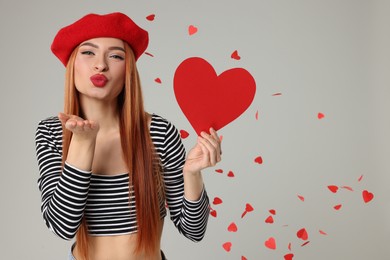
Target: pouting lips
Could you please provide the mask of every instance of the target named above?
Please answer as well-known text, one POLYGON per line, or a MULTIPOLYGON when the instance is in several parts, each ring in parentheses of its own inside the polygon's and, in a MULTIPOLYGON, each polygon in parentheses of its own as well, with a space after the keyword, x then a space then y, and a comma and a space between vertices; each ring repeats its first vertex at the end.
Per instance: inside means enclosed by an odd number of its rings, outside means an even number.
POLYGON ((90 79, 94 86, 99 87, 104 87, 106 84, 108 80, 104 75, 100 74, 96 74, 92 76, 91 75, 90 79))

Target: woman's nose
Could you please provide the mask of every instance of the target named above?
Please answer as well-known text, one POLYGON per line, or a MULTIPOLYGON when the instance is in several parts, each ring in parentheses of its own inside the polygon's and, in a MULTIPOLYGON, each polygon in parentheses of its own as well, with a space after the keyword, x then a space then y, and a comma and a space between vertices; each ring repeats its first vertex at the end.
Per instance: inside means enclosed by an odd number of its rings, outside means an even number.
POLYGON ((94 68, 95 70, 101 72, 106 71, 108 69, 107 64, 104 59, 100 59, 95 63, 94 68))

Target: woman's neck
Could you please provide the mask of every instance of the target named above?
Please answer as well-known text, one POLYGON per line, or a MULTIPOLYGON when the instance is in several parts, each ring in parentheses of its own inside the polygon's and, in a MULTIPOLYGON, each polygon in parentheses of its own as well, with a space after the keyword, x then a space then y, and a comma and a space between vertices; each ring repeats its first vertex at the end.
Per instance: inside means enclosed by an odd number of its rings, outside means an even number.
POLYGON ((119 114, 118 105, 116 100, 110 102, 106 102, 99 100, 84 97, 80 99, 80 103, 83 114, 84 119, 93 120, 99 123, 99 132, 106 131, 119 130, 119 114))

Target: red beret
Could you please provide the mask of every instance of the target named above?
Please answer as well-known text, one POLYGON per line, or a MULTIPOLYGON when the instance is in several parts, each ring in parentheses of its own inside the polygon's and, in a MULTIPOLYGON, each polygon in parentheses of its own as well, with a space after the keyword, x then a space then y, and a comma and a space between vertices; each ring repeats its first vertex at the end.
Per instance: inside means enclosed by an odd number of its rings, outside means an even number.
POLYGON ((139 27, 136 23, 123 13, 116 12, 104 15, 88 14, 75 22, 59 30, 53 41, 51 48, 52 52, 57 56, 62 63, 66 66, 69 58, 73 50, 81 43, 89 39, 101 37, 109 37, 121 39, 129 44, 135 55, 136 61, 146 49, 149 41, 148 32, 139 27))

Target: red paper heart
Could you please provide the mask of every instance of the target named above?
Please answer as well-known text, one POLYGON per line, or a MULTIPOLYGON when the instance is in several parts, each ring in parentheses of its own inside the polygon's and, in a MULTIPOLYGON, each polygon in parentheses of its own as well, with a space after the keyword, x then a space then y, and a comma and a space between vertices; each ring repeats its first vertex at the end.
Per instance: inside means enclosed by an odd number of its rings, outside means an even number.
POLYGON ((363 199, 365 203, 367 203, 371 201, 374 197, 374 194, 366 190, 365 189, 362 193, 363 199))
POLYGON ((254 209, 251 204, 247 203, 246 206, 245 210, 246 212, 250 212, 254 210, 254 209))
POLYGON ((274 223, 274 220, 272 216, 271 216, 267 217, 267 219, 265 221, 265 223, 269 223, 270 224, 274 223))
POLYGON ((328 188, 331 192, 336 193, 338 190, 338 186, 333 185, 329 185, 328 188))
POLYGON ((238 51, 236 50, 231 54, 231 58, 236 60, 240 60, 242 58, 238 55, 238 51))
POLYGON ((342 206, 342 204, 337 204, 339 205, 335 205, 333 208, 336 210, 340 210, 342 206))
POLYGON ((150 21, 153 21, 155 18, 155 14, 152 14, 146 17, 146 19, 150 21))
POLYGON ((269 238, 269 239, 265 241, 265 246, 270 249, 275 250, 276 248, 276 242, 274 238, 272 237, 269 238))
POLYGON ((216 169, 215 172, 223 174, 221 173, 223 173, 223 169, 216 169))
POLYGON ((287 253, 284 257, 285 260, 292 260, 294 256, 294 254, 290 253, 288 255, 287 253))
POLYGON ((210 215, 215 218, 217 217, 217 211, 213 209, 210 209, 210 215))
POLYGON ((229 171, 227 175, 229 177, 234 177, 235 176, 233 172, 231 171, 229 171))
POLYGON ((256 157, 254 161, 256 162, 254 163, 261 164, 263 163, 263 160, 261 156, 257 156, 259 157, 256 157))
POLYGON ((188 132, 184 130, 180 130, 180 135, 182 139, 184 139, 188 137, 189 135, 189 133, 188 132))
POLYGON ((326 116, 322 113, 318 113, 317 115, 318 119, 322 119, 326 116))
POLYGON ((223 244, 223 249, 224 247, 225 251, 230 252, 231 251, 232 243, 231 242, 227 242, 223 244))
POLYGON ((215 197, 213 201, 213 204, 216 205, 223 203, 222 202, 222 201, 219 197, 215 197))
POLYGON ((190 123, 198 135, 203 131, 207 132, 211 126, 217 131, 239 117, 251 104, 255 95, 256 89, 256 84, 254 79, 248 71, 242 68, 235 68, 227 70, 219 75, 215 72, 214 68, 204 59, 197 57, 192 57, 183 61, 178 67, 175 72, 174 79, 174 92, 179 106, 190 123))
POLYGON ((308 238, 308 234, 305 228, 300 229, 297 233, 297 237, 303 240, 307 240, 308 238))
POLYGON ((198 29, 198 28, 192 25, 191 24, 188 28, 188 31, 189 35, 193 35, 193 34, 197 33, 198 29))
POLYGON ((228 226, 228 231, 231 232, 237 232, 238 229, 236 224, 233 222, 228 226))

